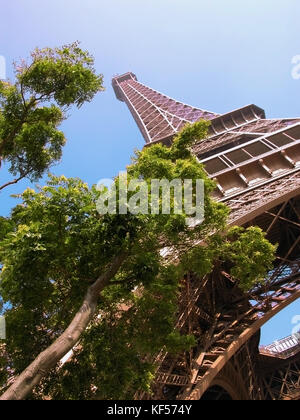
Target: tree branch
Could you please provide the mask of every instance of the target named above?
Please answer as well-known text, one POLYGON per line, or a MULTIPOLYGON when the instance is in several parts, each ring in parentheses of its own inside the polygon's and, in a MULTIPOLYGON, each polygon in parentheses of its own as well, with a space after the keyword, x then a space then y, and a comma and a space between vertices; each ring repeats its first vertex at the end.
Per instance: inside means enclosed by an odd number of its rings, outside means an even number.
POLYGON ((0 400, 20 400, 25 399, 46 374, 75 346, 83 332, 84 332, 95 314, 99 297, 101 292, 108 285, 110 281, 116 274, 127 257, 128 253, 124 252, 115 257, 107 269, 98 279, 93 285, 89 287, 81 307, 64 333, 51 345, 44 351, 38 355, 36 359, 18 376, 14 382, 0 398, 0 400))
POLYGON ((14 179, 14 180, 2 185, 1 187, 0 185, 0 191, 9 186, 17 183, 24 178, 30 173, 28 172, 24 174, 19 177, 20 178, 14 179))

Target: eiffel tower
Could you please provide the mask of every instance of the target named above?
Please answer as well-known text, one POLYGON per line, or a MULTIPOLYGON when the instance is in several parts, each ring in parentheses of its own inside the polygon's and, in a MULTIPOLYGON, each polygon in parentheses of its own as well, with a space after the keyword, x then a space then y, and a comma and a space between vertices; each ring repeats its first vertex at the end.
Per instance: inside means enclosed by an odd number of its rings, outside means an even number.
POLYGON ((262 228, 271 242, 279 244, 275 266, 263 286, 254 288, 247 294, 233 290, 231 278, 225 273, 215 272, 210 276, 198 279, 192 273, 183 280, 185 289, 181 299, 177 327, 184 332, 192 332, 197 338, 197 346, 189 352, 175 356, 162 350, 155 359, 157 370, 151 396, 144 393, 137 394, 136 399, 177 400, 300 400, 300 334, 296 334, 265 347, 259 347, 261 327, 274 316, 300 297, 300 118, 267 119, 264 110, 255 105, 249 105, 222 115, 183 104, 140 83, 135 75, 130 72, 113 78, 112 83, 117 98, 126 103, 144 138, 147 147, 159 142, 170 146, 173 136, 187 123, 192 123, 201 119, 210 120, 211 125, 206 139, 193 145, 193 152, 204 165, 209 176, 216 181, 215 199, 227 204, 231 210, 229 225, 249 226, 254 225, 262 228))

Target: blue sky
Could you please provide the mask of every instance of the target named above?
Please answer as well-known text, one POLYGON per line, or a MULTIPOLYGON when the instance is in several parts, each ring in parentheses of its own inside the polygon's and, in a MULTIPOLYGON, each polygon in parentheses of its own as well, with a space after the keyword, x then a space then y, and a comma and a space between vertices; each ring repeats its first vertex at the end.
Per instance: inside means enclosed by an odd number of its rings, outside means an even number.
MULTIPOLYGON (((300 90, 300 80, 294 80, 291 75, 293 57, 300 54, 299 32, 300 0, 243 0, 213 0, 209 1, 193 0, 43 0, 1 2, 0 54, 6 58, 8 77, 13 78, 11 63, 15 60, 28 57, 34 47, 55 46, 79 40, 95 57, 97 71, 104 74, 106 91, 98 95, 93 102, 71 112, 68 120, 62 125, 68 140, 61 163, 53 168, 52 172, 69 176, 77 176, 92 184, 103 178, 111 178, 128 164, 134 149, 143 147, 143 139, 125 105, 116 100, 111 85, 111 77, 132 70, 142 82, 176 99, 198 107, 221 113, 252 103, 264 108, 269 118, 300 116, 299 96, 300 90)), ((278 317, 273 319, 263 331, 262 342, 267 343, 289 334, 292 329, 291 318, 300 313, 299 300, 278 317)), ((23 191, 28 183, 24 182, 1 194, 1 214, 7 214, 16 201, 8 196, 23 191)), ((6 174, 2 169, 1 177, 5 180, 6 174)))

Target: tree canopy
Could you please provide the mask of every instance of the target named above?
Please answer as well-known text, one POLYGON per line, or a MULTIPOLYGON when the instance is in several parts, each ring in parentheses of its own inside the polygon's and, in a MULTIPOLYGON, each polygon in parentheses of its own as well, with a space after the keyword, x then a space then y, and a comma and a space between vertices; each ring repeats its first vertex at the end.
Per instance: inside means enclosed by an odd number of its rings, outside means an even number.
MULTIPOLYGON (((82 180, 51 176, 47 185, 36 190, 28 189, 20 196, 22 203, 14 208, 9 220, 3 218, 0 227, 1 236, 0 261, 3 266, 0 276, 0 294, 10 306, 6 313, 7 329, 7 340, 0 357, 2 367, 0 385, 5 389, 10 376, 16 377, 14 384, 7 390, 1 399, 42 398, 46 396, 57 399, 132 398, 136 390, 149 390, 155 369, 152 357, 163 348, 174 353, 190 349, 195 343, 195 337, 180 332, 175 328, 183 277, 190 272, 201 277, 211 272, 215 264, 226 265, 237 287, 247 291, 255 284, 262 282, 274 258, 274 247, 266 240, 262 231, 255 227, 226 229, 228 208, 210 198, 216 184, 208 178, 203 167, 190 152, 190 147, 196 139, 205 138, 209 123, 202 121, 183 128, 169 148, 160 144, 138 151, 127 169, 127 182, 133 179, 145 180, 151 196, 151 179, 203 179, 205 194, 205 218, 203 222, 192 227, 186 223, 187 214, 151 214, 99 214, 96 201, 105 193, 94 186, 90 188, 82 180), (74 354, 62 367, 59 360, 72 349, 74 354), (161 252, 162 248, 170 251, 168 258, 161 252)), ((116 177, 113 184, 117 192, 120 187, 120 177, 116 177)))
POLYGON ((15 82, 0 81, 0 168, 4 162, 9 171, 15 178, 1 185, 0 181, 0 191, 24 178, 34 181, 38 179, 56 162, 61 158, 63 147, 66 141, 64 134, 58 127, 66 116, 67 109, 73 105, 79 107, 92 100, 96 93, 103 90, 103 75, 96 75, 94 67, 94 59, 90 54, 79 47, 79 43, 75 43, 58 48, 37 49, 31 54, 31 58, 28 63, 24 60, 15 65, 15 82))

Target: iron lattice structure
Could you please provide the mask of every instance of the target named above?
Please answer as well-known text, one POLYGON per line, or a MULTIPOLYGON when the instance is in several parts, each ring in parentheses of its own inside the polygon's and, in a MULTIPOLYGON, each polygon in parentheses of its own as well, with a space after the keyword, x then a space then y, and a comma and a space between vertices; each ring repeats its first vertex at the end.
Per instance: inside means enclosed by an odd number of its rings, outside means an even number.
POLYGON ((185 291, 181 297, 177 327, 183 332, 193 332, 199 343, 191 352, 175 356, 162 350, 155 359, 157 369, 153 395, 137 394, 136 399, 171 399, 194 400, 202 399, 273 400, 300 399, 300 340, 298 335, 287 338, 264 348, 259 348, 260 329, 271 318, 300 297, 300 119, 266 119, 265 112, 254 104, 222 115, 189 106, 172 99, 140 83, 132 72, 115 77, 112 82, 117 98, 127 104, 148 146, 157 142, 170 145, 175 134, 188 122, 192 123, 201 119, 211 120, 211 124, 207 138, 194 145, 193 152, 205 166, 207 172, 216 182, 217 188, 214 194, 216 199, 225 203, 231 208, 230 225, 248 226, 255 225, 262 228, 271 242, 279 244, 276 263, 264 286, 254 288, 247 295, 236 289, 227 273, 216 270, 206 278, 198 278, 191 274, 183 280, 185 291))

